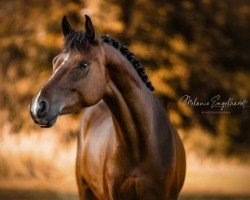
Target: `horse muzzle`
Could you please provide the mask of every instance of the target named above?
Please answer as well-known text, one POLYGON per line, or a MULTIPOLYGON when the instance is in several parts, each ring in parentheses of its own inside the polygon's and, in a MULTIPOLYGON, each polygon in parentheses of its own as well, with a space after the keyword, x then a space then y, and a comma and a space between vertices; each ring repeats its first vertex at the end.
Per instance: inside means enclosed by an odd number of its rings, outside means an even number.
POLYGON ((49 105, 47 101, 46 100, 38 101, 36 98, 35 101, 31 101, 30 104, 30 114, 34 122, 40 126, 42 128, 49 128, 53 126, 55 124, 58 117, 60 113, 61 112, 56 112, 53 114, 54 112, 50 113, 49 110, 49 105))

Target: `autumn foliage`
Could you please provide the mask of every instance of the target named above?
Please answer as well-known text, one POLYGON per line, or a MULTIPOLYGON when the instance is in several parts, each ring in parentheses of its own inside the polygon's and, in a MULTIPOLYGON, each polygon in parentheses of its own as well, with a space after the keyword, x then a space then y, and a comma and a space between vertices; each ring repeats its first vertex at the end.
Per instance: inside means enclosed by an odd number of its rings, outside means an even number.
MULTIPOLYGON (((1 80, 0 89, 0 126, 3 130, 7 123, 11 128, 11 133, 31 132, 40 130, 32 122, 29 115, 29 102, 43 82, 47 80, 51 72, 52 67, 51 60, 60 52, 63 39, 60 25, 61 19, 65 14, 78 30, 83 28, 84 14, 90 15, 98 33, 103 34, 109 34, 117 38, 129 47, 141 61, 146 68, 150 78, 156 90, 155 94, 159 97, 169 114, 171 119, 183 134, 184 140, 194 137, 191 132, 193 128, 200 129, 200 143, 204 143, 203 138, 209 138, 209 143, 204 150, 204 154, 237 155, 248 154, 250 145, 250 112, 238 107, 225 108, 229 114, 203 114, 204 108, 197 106, 192 106, 179 103, 180 98, 184 95, 189 95, 202 101, 206 101, 219 94, 223 101, 232 98, 236 101, 244 99, 250 101, 250 28, 249 24, 250 18, 250 1, 220 0, 184 0, 180 1, 168 0, 147 1, 143 0, 100 1, 60 0, 56 1, 36 0, 5 1, 0 0, 0 56, 0 76, 1 80)), ((70 120, 79 122, 79 118, 70 120)))

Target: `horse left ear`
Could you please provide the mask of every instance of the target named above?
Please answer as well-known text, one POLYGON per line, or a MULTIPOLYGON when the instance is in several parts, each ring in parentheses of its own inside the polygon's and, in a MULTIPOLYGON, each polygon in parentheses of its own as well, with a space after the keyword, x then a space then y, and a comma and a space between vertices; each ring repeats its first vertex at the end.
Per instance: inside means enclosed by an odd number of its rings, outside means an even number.
POLYGON ((62 20, 62 25, 61 23, 62 29, 64 36, 65 37, 69 34, 75 31, 71 28, 71 27, 68 21, 66 16, 64 16, 62 20))
POLYGON ((96 35, 94 29, 93 25, 92 24, 91 18, 87 15, 85 15, 86 20, 85 23, 85 27, 86 33, 88 37, 89 42, 93 43, 95 40, 96 35))

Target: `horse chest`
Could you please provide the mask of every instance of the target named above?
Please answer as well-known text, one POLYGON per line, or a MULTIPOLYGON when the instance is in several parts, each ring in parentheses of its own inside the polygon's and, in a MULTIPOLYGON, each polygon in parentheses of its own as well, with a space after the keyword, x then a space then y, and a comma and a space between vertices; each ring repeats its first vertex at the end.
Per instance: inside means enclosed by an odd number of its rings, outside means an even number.
POLYGON ((139 164, 131 160, 130 156, 123 151, 115 150, 118 152, 112 152, 111 154, 107 154, 107 158, 104 166, 105 168, 103 178, 104 176, 104 192, 106 199, 138 199, 138 198, 147 200, 148 199, 152 200, 157 199, 163 199, 163 191, 161 187, 157 187, 160 182, 164 182, 164 178, 159 176, 158 175, 159 170, 152 170, 152 163, 146 161, 139 164))

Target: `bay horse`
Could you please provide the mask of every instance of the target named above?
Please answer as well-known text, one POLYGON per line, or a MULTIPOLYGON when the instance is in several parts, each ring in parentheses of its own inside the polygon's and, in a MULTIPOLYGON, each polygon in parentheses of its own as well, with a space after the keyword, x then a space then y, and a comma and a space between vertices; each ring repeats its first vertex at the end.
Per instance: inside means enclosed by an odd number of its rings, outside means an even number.
POLYGON ((156 97, 152 94, 153 86, 149 81, 144 69, 128 48, 115 39, 108 35, 100 36, 95 33, 90 17, 86 16, 85 31, 77 31, 72 28, 65 16, 62 20, 62 29, 64 36, 64 47, 62 52, 53 59, 53 71, 52 75, 32 100, 30 104, 30 112, 34 122, 43 128, 53 127, 59 115, 67 114, 80 111, 81 109, 86 108, 83 115, 80 132, 77 139, 76 177, 80 200, 172 200, 177 199, 184 182, 186 164, 184 147, 177 132, 170 122, 165 110, 156 97))

